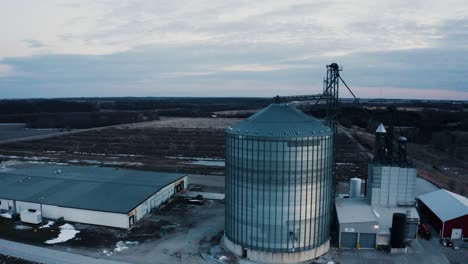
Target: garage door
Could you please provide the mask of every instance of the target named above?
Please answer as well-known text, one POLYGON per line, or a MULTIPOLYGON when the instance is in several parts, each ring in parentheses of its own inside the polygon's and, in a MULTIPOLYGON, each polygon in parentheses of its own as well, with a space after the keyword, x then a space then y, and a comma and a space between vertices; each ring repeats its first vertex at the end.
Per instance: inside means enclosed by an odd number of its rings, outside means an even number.
POLYGON ((357 240, 357 233, 342 232, 341 235, 341 248, 356 248, 357 240))
POLYGON ((360 233, 360 247, 363 248, 375 248, 376 235, 375 234, 367 233, 360 233))
POLYGON ((462 229, 452 229, 451 239, 461 239, 462 237, 462 229))
POLYGON ((416 238, 416 236, 418 228, 418 224, 416 223, 407 223, 406 226, 406 233, 405 238, 408 239, 412 239, 416 238))

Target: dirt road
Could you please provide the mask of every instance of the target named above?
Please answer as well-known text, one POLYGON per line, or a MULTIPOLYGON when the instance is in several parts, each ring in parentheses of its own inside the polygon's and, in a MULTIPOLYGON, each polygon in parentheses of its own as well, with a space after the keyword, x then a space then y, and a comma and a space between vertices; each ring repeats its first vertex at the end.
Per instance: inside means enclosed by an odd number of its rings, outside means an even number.
POLYGON ((55 264, 84 264, 82 263, 91 264, 125 264, 126 262, 107 260, 89 257, 45 248, 18 243, 0 239, 0 253, 2 254, 40 263, 55 264))

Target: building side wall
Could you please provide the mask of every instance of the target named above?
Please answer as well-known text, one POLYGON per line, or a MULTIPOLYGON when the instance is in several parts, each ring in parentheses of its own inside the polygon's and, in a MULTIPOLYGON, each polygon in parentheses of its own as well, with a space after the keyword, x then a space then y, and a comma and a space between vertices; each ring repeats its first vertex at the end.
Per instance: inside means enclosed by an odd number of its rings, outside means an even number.
POLYGON ((399 167, 381 166, 370 164, 368 171, 369 174, 368 191, 367 191, 371 205, 385 206, 414 205, 415 201, 416 172, 416 168, 405 168, 399 167))
MULTIPOLYGON (((360 239, 360 234, 372 234, 376 235, 376 234, 379 230, 380 229, 375 229, 374 226, 378 226, 378 222, 376 221, 370 221, 370 222, 348 223, 340 223, 339 226, 339 237, 338 239, 340 247, 347 248, 344 244, 342 240, 342 234, 345 233, 352 233, 357 235, 356 242, 356 243, 359 243, 360 239)), ((357 244, 356 245, 352 245, 351 248, 354 248, 358 246, 357 244)))
POLYGON ((374 229, 374 226, 378 226, 378 222, 376 221, 368 221, 370 222, 350 223, 341 223, 339 224, 339 228, 340 232, 348 232, 367 233, 377 233, 379 229, 374 229))
POLYGON ((451 238, 452 233, 452 229, 462 229, 462 238, 464 237, 468 237, 468 215, 464 215, 466 216, 459 217, 445 222, 444 227, 444 232, 443 237, 446 238, 451 238))
POLYGON ((1 199, 0 200, 0 210, 15 210, 14 203, 14 201, 13 200, 1 199))
POLYGON ((121 228, 129 228, 129 220, 127 214, 122 214, 105 212, 85 210, 81 209, 69 208, 60 207, 51 205, 42 205, 42 214, 44 218, 57 219, 63 217, 67 221, 83 223, 97 225, 114 227, 121 228))
POLYGON ((18 213, 22 213, 20 212, 25 210, 32 209, 39 211, 41 211, 41 204, 37 203, 33 203, 20 201, 16 201, 16 212, 18 213))
POLYGON ((184 186, 184 189, 186 189, 188 185, 188 177, 186 176, 168 185, 156 193, 136 207, 135 210, 131 211, 128 215, 135 215, 135 221, 138 221, 143 218, 146 214, 150 212, 154 209, 159 207, 163 203, 172 197, 175 193, 175 186, 183 182, 184 186))
POLYGON ((390 234, 378 234, 377 236, 377 240, 376 242, 377 246, 382 246, 389 245, 390 243, 390 234))

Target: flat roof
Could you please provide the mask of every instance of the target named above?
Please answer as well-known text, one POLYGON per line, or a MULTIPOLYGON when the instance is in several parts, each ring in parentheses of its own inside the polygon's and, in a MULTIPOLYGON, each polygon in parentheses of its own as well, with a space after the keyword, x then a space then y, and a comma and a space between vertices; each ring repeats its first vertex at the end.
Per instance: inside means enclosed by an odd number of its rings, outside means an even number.
POLYGON ((335 203, 336 207, 337 215, 339 223, 351 223, 372 222, 378 222, 378 220, 370 205, 368 203, 365 198, 343 198, 341 199, 336 199, 335 203))
POLYGON ((5 199, 36 203, 89 210, 122 213, 126 214, 164 187, 186 176, 181 174, 129 170, 125 169, 91 166, 81 166, 38 164, 23 164, 15 168, 8 167, 0 169, 0 198, 5 199))
POLYGON ((399 206, 395 207, 371 206, 365 197, 360 198, 337 198, 335 203, 339 224, 366 223, 378 223, 379 229, 377 233, 382 234, 389 234, 392 223, 394 213, 401 213, 406 214, 409 219, 419 219, 419 215, 415 207, 407 207, 399 206))
POLYGON ((468 198, 454 193, 444 189, 440 189, 435 191, 418 196, 417 198, 425 204, 438 218, 444 222, 448 220, 454 219, 468 214, 468 198))

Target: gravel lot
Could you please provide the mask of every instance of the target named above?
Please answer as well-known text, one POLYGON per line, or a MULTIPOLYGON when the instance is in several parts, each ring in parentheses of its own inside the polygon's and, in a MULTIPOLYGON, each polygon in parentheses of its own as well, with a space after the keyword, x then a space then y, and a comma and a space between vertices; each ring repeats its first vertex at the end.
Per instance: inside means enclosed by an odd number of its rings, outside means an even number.
MULTIPOLYGON (((139 234, 141 235, 140 244, 118 252, 114 252, 109 256, 103 254, 104 251, 109 252, 114 251, 115 243, 103 243, 99 245, 87 246, 80 242, 81 246, 70 246, 70 243, 53 247, 56 249, 93 257, 135 263, 186 263, 190 264, 207 263, 200 255, 201 252, 209 251, 214 245, 218 244, 224 227, 224 204, 220 201, 209 200, 202 206, 186 204, 179 199, 176 199, 164 208, 146 217, 138 223, 138 226, 151 226, 158 223, 165 223, 159 230, 153 230, 150 228, 140 228, 139 234), (146 239, 144 239, 146 233, 146 239)), ((92 233, 97 234, 105 234, 109 232, 106 228, 94 227, 92 233)), ((120 233, 124 235, 125 231, 113 231, 116 239, 120 233)), ((134 241, 139 239, 126 237, 120 239, 134 241)))
POLYGON ((0 264, 41 264, 37 262, 33 262, 17 258, 13 257, 7 256, 0 254, 0 264))

